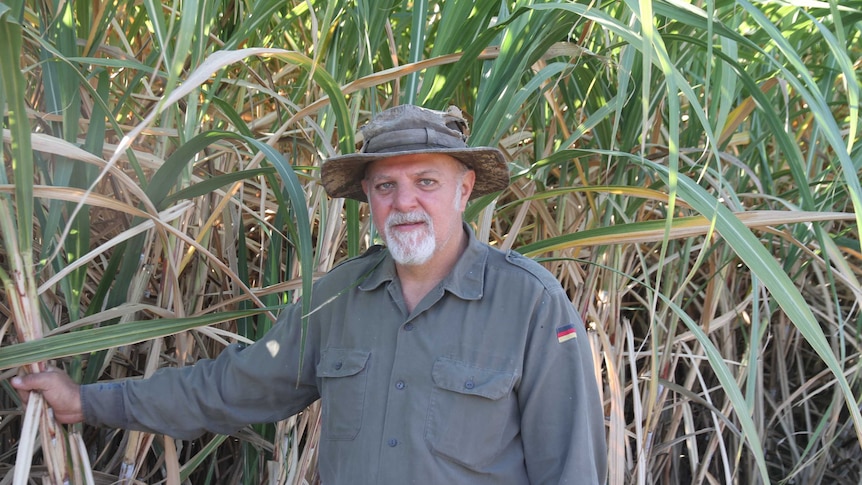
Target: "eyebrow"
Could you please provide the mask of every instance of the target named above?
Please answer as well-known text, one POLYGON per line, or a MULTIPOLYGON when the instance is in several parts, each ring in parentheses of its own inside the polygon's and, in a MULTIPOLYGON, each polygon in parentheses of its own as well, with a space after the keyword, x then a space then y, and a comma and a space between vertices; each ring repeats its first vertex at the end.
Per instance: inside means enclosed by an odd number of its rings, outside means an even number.
MULTIPOLYGON (((430 175, 436 175, 441 173, 439 169, 433 168, 426 169, 411 173, 410 176, 416 177, 420 177, 430 175)), ((368 178, 371 181, 376 181, 382 179, 392 178, 392 176, 384 172, 373 176, 368 178)))

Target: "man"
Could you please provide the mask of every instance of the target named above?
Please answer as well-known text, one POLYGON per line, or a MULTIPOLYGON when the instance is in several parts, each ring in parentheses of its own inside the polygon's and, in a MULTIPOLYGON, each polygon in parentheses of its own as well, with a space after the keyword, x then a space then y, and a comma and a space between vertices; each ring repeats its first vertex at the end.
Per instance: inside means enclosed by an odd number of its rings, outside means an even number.
POLYGON ((444 113, 403 105, 379 114, 364 129, 361 153, 334 157, 322 166, 322 182, 330 196, 369 201, 373 221, 386 244, 341 264, 315 283, 306 348, 299 352, 301 309, 296 305, 285 310, 272 330, 252 347, 229 346, 216 358, 182 369, 163 369, 148 379, 78 387, 59 371, 27 376, 12 383, 19 391, 42 391, 60 420, 165 433, 178 438, 192 438, 206 431, 230 434, 249 423, 278 421, 300 411, 318 398, 322 399, 322 432, 318 467, 323 484, 596 484, 605 482, 606 457, 603 416, 583 324, 556 279, 538 264, 513 252, 501 252, 479 242, 461 218, 468 199, 502 190, 509 182, 503 154, 493 147, 468 148, 463 131, 467 124, 456 112, 444 113), (168 400, 150 399, 155 394, 173 396, 168 400))

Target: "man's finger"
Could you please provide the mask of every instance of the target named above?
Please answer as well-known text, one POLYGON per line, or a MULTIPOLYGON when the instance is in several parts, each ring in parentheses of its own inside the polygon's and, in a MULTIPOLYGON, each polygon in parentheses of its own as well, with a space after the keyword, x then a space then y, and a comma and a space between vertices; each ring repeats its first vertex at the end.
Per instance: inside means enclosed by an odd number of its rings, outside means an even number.
POLYGON ((22 376, 17 376, 11 379, 11 383, 13 387, 20 391, 28 391, 41 390, 40 384, 41 379, 39 378, 39 374, 30 374, 22 376))
POLYGON ((10 381, 11 385, 15 388, 19 395, 23 404, 27 404, 29 400, 29 396, 31 388, 27 384, 24 379, 20 376, 15 376, 10 381))

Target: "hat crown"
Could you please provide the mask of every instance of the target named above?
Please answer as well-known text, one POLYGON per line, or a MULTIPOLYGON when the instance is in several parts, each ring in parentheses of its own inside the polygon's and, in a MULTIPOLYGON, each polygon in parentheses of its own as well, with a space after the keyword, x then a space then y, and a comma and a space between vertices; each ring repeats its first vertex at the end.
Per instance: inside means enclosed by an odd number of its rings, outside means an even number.
POLYGON ((412 105, 401 105, 381 112, 370 122, 360 129, 363 141, 359 152, 364 153, 382 153, 408 151, 422 151, 431 148, 467 148, 467 123, 458 108, 452 107, 447 111, 436 111, 412 105))

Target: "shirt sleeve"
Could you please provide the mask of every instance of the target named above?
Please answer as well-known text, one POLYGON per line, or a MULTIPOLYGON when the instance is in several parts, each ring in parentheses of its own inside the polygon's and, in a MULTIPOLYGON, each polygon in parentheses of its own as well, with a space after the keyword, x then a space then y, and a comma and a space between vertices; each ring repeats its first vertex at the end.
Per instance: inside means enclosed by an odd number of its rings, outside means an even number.
POLYGON ((277 421, 299 412, 319 397, 315 376, 317 346, 312 343, 316 338, 311 324, 304 352, 300 352, 301 322, 299 305, 294 305, 284 310, 275 325, 261 340, 247 347, 235 344, 228 347, 215 359, 203 360, 190 367, 161 369, 147 379, 87 385, 81 388, 82 404, 86 422, 96 425, 160 433, 183 439, 191 439, 207 431, 230 435, 247 424, 277 421))
POLYGON ((531 484, 605 484, 607 470, 607 458, 603 412, 594 373, 590 347, 583 324, 563 290, 559 289, 546 290, 544 301, 537 303, 531 322, 531 331, 528 338, 523 377, 520 386, 518 399, 521 409, 521 430, 527 471, 531 484))

